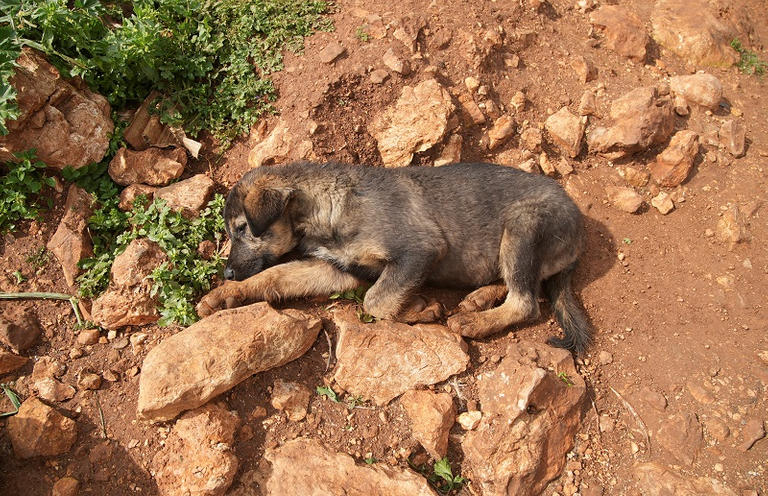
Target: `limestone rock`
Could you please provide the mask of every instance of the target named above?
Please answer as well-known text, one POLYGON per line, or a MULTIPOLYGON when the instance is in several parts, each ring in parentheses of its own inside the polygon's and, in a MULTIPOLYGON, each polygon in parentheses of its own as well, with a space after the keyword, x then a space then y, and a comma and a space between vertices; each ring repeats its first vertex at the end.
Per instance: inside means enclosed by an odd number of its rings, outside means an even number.
POLYGON ((56 456, 68 452, 74 443, 77 435, 76 425, 74 421, 62 415, 55 410, 34 397, 30 397, 22 403, 18 413, 8 419, 7 432, 13 446, 15 455, 19 458, 30 458, 40 456, 56 456))
POLYGON ((117 183, 124 186, 139 183, 154 186, 162 186, 181 176, 187 163, 186 151, 182 148, 163 149, 151 147, 141 151, 131 151, 124 147, 119 149, 115 156, 110 162, 108 170, 110 177, 117 183))
POLYGON ((606 46, 621 55, 640 63, 644 62, 646 55, 646 47, 650 39, 646 32, 642 21, 636 14, 625 7, 616 5, 604 5, 590 15, 590 24, 605 28, 606 46))
POLYGON ((76 479, 72 477, 66 476, 58 480, 54 484, 52 490, 52 496, 75 496, 78 494, 80 486, 80 482, 76 479))
POLYGON ((444 146, 439 157, 434 162, 434 166, 440 166, 460 162, 463 143, 463 137, 459 134, 454 134, 449 137, 444 146))
POLYGON ((718 78, 710 74, 704 73, 696 73, 698 74, 678 76, 670 78, 670 89, 675 95, 683 97, 688 102, 693 103, 713 110, 717 109, 722 98, 723 89, 721 83, 718 78))
POLYGON ((451 395, 446 393, 438 393, 422 390, 410 390, 403 394, 400 401, 411 421, 413 437, 418 441, 435 460, 443 459, 447 452, 449 431, 454 422, 456 413, 451 395))
POLYGON ((0 376, 14 371, 24 366, 29 360, 28 358, 11 353, 6 351, 0 350, 0 376))
POLYGON ((656 161, 649 164, 649 169, 652 177, 656 183, 663 187, 676 187, 687 179, 699 149, 699 140, 696 132, 688 130, 681 130, 674 135, 666 149, 658 155, 656 161))
POLYGON ((88 221, 93 211, 92 205, 93 197, 87 192, 74 184, 70 186, 64 208, 64 212, 56 231, 45 246, 54 254, 61 264, 65 280, 70 288, 74 287, 76 278, 80 273, 80 269, 77 265, 82 258, 92 256, 93 252, 92 242, 87 234, 88 221))
POLYGON ((534 153, 537 153, 541 151, 541 146, 543 139, 541 130, 536 127, 528 127, 520 134, 520 144, 524 149, 534 153))
POLYGON ((134 201, 141 195, 145 196, 148 202, 152 202, 154 195, 158 188, 142 184, 131 184, 121 191, 118 207, 124 211, 130 211, 133 207, 134 201))
POLYGON ((376 405, 384 405, 397 396, 414 387, 437 383, 465 370, 469 362, 466 345, 460 336, 449 331, 447 327, 439 325, 410 325, 389 321, 380 321, 370 324, 363 324, 355 316, 339 312, 333 318, 339 328, 336 350, 337 364, 334 378, 341 387, 357 395, 372 399, 376 405))
POLYGON ((597 69, 591 61, 583 56, 576 56, 571 61, 571 65, 578 78, 581 83, 586 83, 595 79, 597 75, 597 69))
POLYGON ((545 123, 546 130, 554 143, 560 150, 572 158, 575 158, 580 153, 582 141, 586 124, 586 118, 574 115, 569 111, 567 107, 563 107, 557 112, 548 117, 545 123))
POLYGON ((25 351, 35 344, 42 333, 42 330, 36 317, 29 312, 19 307, 6 307, 0 318, 0 343, 3 343, 17 353, 25 351))
POLYGON ((391 70, 402 75, 406 75, 410 73, 410 67, 407 61, 397 56, 397 55, 391 47, 385 53, 382 58, 382 62, 391 70))
POLYGON ((474 430, 479 424, 482 418, 482 412, 477 410, 473 410, 471 411, 463 412, 458 416, 457 421, 461 426, 465 430, 474 430))
POLYGON ((637 482, 642 493, 651 496, 737 496, 737 493, 727 488, 719 480, 704 477, 696 478, 687 478, 656 462, 638 463, 634 468, 634 477, 637 482))
POLYGON ((743 442, 741 446, 742 451, 747 451, 751 449, 757 441, 765 437, 766 434, 763 420, 760 418, 750 418, 747 422, 742 432, 743 442))
POLYGON ((105 98, 89 90, 85 84, 77 80, 65 81, 58 72, 39 52, 25 47, 18 58, 10 82, 17 92, 17 102, 20 112, 18 119, 6 122, 9 134, 0 137, 0 162, 15 161, 13 153, 35 148, 37 158, 52 167, 62 169, 68 165, 77 168, 102 160, 108 150, 110 137, 114 129, 109 104, 105 98))
POLYGON ((41 399, 51 402, 62 402, 73 398, 76 392, 75 388, 69 385, 60 382, 57 378, 62 376, 65 370, 64 365, 48 357, 41 357, 34 366, 31 378, 32 388, 36 391, 41 399))
POLYGON ((239 419, 236 412, 230 411, 218 404, 211 404, 186 413, 175 423, 166 440, 165 445, 153 458, 152 464, 156 473, 155 478, 161 494, 167 496, 197 495, 204 496, 216 496, 223 495, 231 484, 238 469, 238 460, 232 448, 239 419))
POLYGON ((368 131, 375 139, 385 167, 398 167, 410 165, 414 153, 428 150, 443 139, 448 128, 448 120, 454 109, 450 95, 435 79, 428 79, 412 87, 406 86, 395 104, 375 118, 368 131))
POLYGON ((321 327, 320 320, 306 313, 294 309, 276 310, 264 302, 220 311, 161 342, 148 353, 141 368, 139 387, 138 410, 139 416, 146 419, 168 420, 185 410, 197 407, 256 373, 282 365, 303 355, 314 342, 321 327))
POLYGON ((639 188, 646 186, 649 182, 650 176, 649 172, 630 166, 626 166, 618 170, 619 174, 632 186, 639 188))
POLYGON ((278 410, 285 411, 290 421, 299 421, 305 418, 312 393, 307 387, 297 383, 284 381, 281 379, 276 379, 273 388, 271 401, 272 406, 278 410))
POLYGON ((489 143, 489 147, 492 151, 502 144, 510 137, 514 134, 515 128, 515 121, 510 116, 504 115, 495 120, 493 127, 488 131, 489 143))
POLYGON ((195 217, 199 215, 202 210, 207 204, 214 192, 214 181, 204 174, 198 174, 187 179, 159 189, 154 194, 154 198, 164 200, 171 209, 182 212, 185 217, 195 217))
POLYGON ((703 435, 702 428, 694 414, 690 413, 672 415, 664 420, 659 427, 656 437, 656 441, 676 459, 682 464, 688 466, 692 466, 703 446, 703 435))
POLYGON ((666 215, 673 210, 675 206, 671 197, 668 193, 662 191, 651 200, 651 205, 659 211, 662 215, 666 215))
POLYGON ((631 188, 616 186, 607 186, 605 188, 609 201, 618 209, 628 213, 633 213, 637 212, 643 202, 643 197, 637 193, 631 188))
POLYGON ((745 153, 746 129, 743 121, 739 119, 731 119, 724 122, 721 126, 718 135, 721 144, 735 157, 742 157, 745 153))
POLYGON ((158 244, 143 237, 132 241, 123 253, 116 257, 110 272, 110 284, 107 290, 94 301, 91 312, 94 321, 106 329, 115 329, 129 325, 141 325, 157 321, 159 316, 156 297, 151 294, 152 282, 150 276, 154 270, 168 259, 158 244))
POLYGON ((327 44, 319 54, 318 57, 321 62, 328 64, 332 63, 339 57, 347 51, 342 45, 335 41, 332 41, 327 44))
POLYGON ((591 90, 585 90, 581 97, 578 109, 579 115, 583 116, 594 115, 597 113, 597 108, 596 97, 595 93, 591 90))
POLYGON ((586 404, 586 389, 584 381, 576 372, 571 354, 564 350, 550 347, 534 342, 522 341, 510 345, 505 357, 493 371, 483 373, 478 379, 478 390, 483 417, 478 428, 467 433, 463 445, 466 463, 472 468, 473 482, 486 495, 508 495, 530 496, 540 494, 551 480, 558 476, 566 464, 566 453, 572 448, 582 412, 586 404))
POLYGON ((248 161, 249 166, 253 168, 258 167, 276 162, 283 161, 289 157, 293 140, 286 122, 281 118, 270 133, 249 152, 248 161))
POLYGON ((588 139, 589 151, 598 153, 610 159, 617 159, 645 150, 650 146, 663 143, 672 135, 675 123, 672 104, 668 98, 659 98, 655 88, 649 87, 642 87, 634 90, 613 102, 611 108, 610 115, 614 122, 610 127, 599 127, 592 129, 588 139))
POLYGON ((329 451, 317 441, 303 438, 287 441, 282 447, 266 450, 265 457, 272 465, 272 471, 266 483, 266 496, 332 496, 385 494, 389 496, 436 496, 426 479, 417 473, 397 467, 392 467, 385 464, 357 465, 352 457, 346 454, 329 451))
POLYGON ((652 11, 652 36, 658 44, 676 54, 683 60, 692 64, 704 66, 730 66, 740 60, 737 52, 731 48, 730 42, 739 35, 734 26, 729 22, 724 20, 707 5, 695 0, 658 0, 652 11))
POLYGON ((479 107, 474 101, 471 96, 465 93, 458 95, 458 99, 462 108, 469 116, 472 124, 481 125, 485 123, 486 119, 485 115, 479 107))
POLYGON ((716 234, 718 239, 722 242, 727 243, 733 246, 738 243, 749 239, 749 235, 745 219, 740 210, 736 205, 730 205, 718 222, 716 234))

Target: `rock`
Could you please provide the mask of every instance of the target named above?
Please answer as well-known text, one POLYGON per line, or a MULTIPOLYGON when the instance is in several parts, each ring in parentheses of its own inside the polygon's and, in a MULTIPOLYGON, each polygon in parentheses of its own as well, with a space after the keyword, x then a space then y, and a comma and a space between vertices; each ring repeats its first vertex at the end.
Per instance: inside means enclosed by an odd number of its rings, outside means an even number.
POLYGON ((462 446, 466 463, 471 468, 473 485, 486 495, 501 495, 512 494, 523 496, 540 494, 551 480, 557 477, 566 464, 566 455, 572 448, 582 412, 586 404, 586 389, 584 381, 576 372, 571 354, 565 350, 549 347, 535 342, 521 341, 509 345, 506 355, 495 369, 478 375, 478 391, 483 417, 477 430, 467 432, 462 446))
POLYGON ((141 151, 131 151, 124 147, 119 149, 115 156, 110 162, 108 170, 110 176, 116 183, 125 186, 137 183, 154 186, 164 186, 181 176, 187 163, 186 151, 182 148, 163 149, 151 147, 141 151))
POLYGON ((459 134, 454 134, 449 137, 443 148, 439 157, 434 162, 434 166, 441 166, 453 163, 461 162, 461 155, 463 143, 463 137, 459 134))
POLYGON ((536 158, 531 158, 524 161, 515 166, 517 168, 526 172, 540 175, 541 171, 537 162, 536 158))
POLYGON ((485 123, 486 119, 485 115, 479 107, 474 101, 470 95, 463 93, 458 96, 458 99, 463 109, 469 116, 472 124, 481 125, 485 123))
POLYGON ((157 188, 155 187, 142 184, 131 184, 122 190, 118 206, 122 211, 130 211, 133 207, 134 201, 141 195, 145 196, 148 202, 151 203, 157 188))
POLYGON ((63 365, 47 357, 43 357, 34 365, 31 377, 32 387, 42 399, 51 402, 62 402, 73 398, 76 392, 75 388, 69 385, 63 383, 55 378, 64 374, 64 369, 63 365))
POLYGON ((753 447, 756 442, 765 437, 766 433, 764 427, 764 423, 762 419, 758 418, 751 418, 746 424, 742 432, 743 443, 741 445, 741 450, 746 452, 753 447))
POLYGON ((303 355, 314 342, 321 327, 320 319, 294 309, 276 310, 264 302, 220 311, 165 339, 148 353, 142 365, 139 384, 138 415, 144 419, 165 420, 173 418, 182 411, 200 406, 219 394, 228 390, 255 373, 280 366, 303 355))
POLYGON ((460 336, 449 331, 447 327, 440 325, 410 325, 389 321, 380 321, 370 324, 363 324, 354 316, 339 312, 334 315, 334 320, 339 328, 336 350, 337 364, 334 379, 345 390, 372 400, 378 406, 384 405, 397 396, 413 388, 437 383, 465 370, 469 362, 466 345, 460 336))
POLYGON ((643 203, 643 197, 637 193, 631 188, 615 186, 606 186, 605 188, 609 201, 618 209, 628 213, 636 213, 643 203))
POLYGON ((715 418, 710 418, 704 421, 704 426, 708 434, 712 436, 716 441, 722 442, 729 436, 730 430, 728 426, 722 420, 715 418))
POLYGON ((607 365, 612 363, 613 362, 613 358, 612 354, 604 350, 599 352, 598 358, 598 362, 602 365, 607 365))
POLYGON ((574 115, 569 111, 567 107, 563 107, 557 112, 548 117, 545 123, 546 130, 554 143, 560 150, 572 158, 574 158, 579 154, 586 124, 586 118, 574 115))
POLYGON ((90 237, 86 235, 89 219, 93 212, 92 204, 94 199, 88 192, 73 184, 69 189, 63 215, 55 232, 46 245, 47 249, 51 251, 60 262, 66 283, 70 288, 74 288, 76 278, 80 273, 80 269, 77 264, 83 258, 93 256, 93 249, 90 237))
POLYGON ((400 401, 411 421, 411 428, 413 436, 436 461, 446 456, 447 452, 449 431, 454 422, 456 414, 452 396, 447 393, 435 393, 424 390, 410 390, 403 394, 400 401))
POLYGON ((65 81, 60 74, 39 52, 25 47, 16 61, 10 82, 17 92, 16 99, 20 113, 17 119, 5 122, 9 132, 6 136, 0 135, 0 163, 17 161, 13 154, 30 149, 35 149, 37 158, 53 168, 62 169, 68 165, 77 168, 102 160, 108 151, 110 138, 114 128, 109 104, 105 98, 90 91, 81 80, 65 81))
POLYGON ((732 248, 736 244, 745 241, 749 239, 749 234, 747 230, 746 222, 739 208, 735 205, 730 205, 719 220, 717 225, 716 236, 721 242, 730 244, 732 248))
POLYGON ((102 378, 97 374, 90 372, 82 372, 78 380, 78 386, 80 389, 91 390, 96 390, 100 387, 102 382, 102 378))
POLYGON ((492 151, 497 148, 506 141, 514 134, 516 125, 514 119, 508 115, 504 115, 495 120, 493 127, 488 131, 489 141, 489 147, 492 151))
POLYGON ((654 87, 642 87, 634 90, 614 101, 611 107, 610 116, 615 120, 611 127, 598 127, 591 130, 588 141, 590 151, 598 153, 610 159, 617 159, 645 150, 650 146, 660 144, 666 141, 673 134, 675 121, 671 102, 666 98, 659 98, 654 87))
POLYGON ((58 480, 54 484, 52 490, 52 496, 77 496, 79 491, 80 485, 79 481, 73 477, 65 476, 58 480))
POLYGON ((605 28, 605 39, 607 47, 619 54, 640 63, 644 62, 646 57, 646 47, 650 39, 646 32, 642 21, 636 14, 625 7, 614 5, 604 5, 590 15, 590 24, 605 28))
POLYGON ((342 45, 335 41, 331 41, 322 49, 318 55, 318 58, 322 63, 329 64, 333 63, 336 59, 346 52, 346 49, 342 45))
POLYGON ((395 105, 387 109, 376 117, 369 128, 371 134, 376 140, 385 167, 398 167, 410 165, 414 153, 428 150, 443 139, 448 127, 448 120, 454 109, 450 95, 435 79, 428 79, 412 87, 408 86, 404 87, 395 105))
POLYGON ((475 93, 481 85, 480 81, 476 78, 471 76, 464 78, 464 82, 466 87, 470 93, 475 93))
POLYGON ((116 329, 129 325, 142 325, 158 321, 160 316, 157 310, 157 298, 152 293, 153 282, 150 275, 158 267, 169 260, 158 244, 143 237, 132 241, 122 254, 116 257, 110 272, 110 283, 108 289, 93 302, 91 314, 95 322, 105 329, 116 329))
POLYGON ((541 149, 541 145, 543 141, 541 130, 536 127, 528 127, 520 134, 520 145, 526 150, 528 150, 534 153, 538 153, 541 149))
POLYGON ((641 170, 631 166, 626 166, 618 170, 619 174, 632 186, 639 188, 645 187, 648 183, 650 178, 650 173, 644 170, 641 170))
POLYGON ((253 168, 287 160, 289 158, 293 157, 294 140, 289 130, 287 122, 280 118, 273 129, 266 137, 253 147, 249 153, 248 160, 249 166, 253 168))
POLYGON ((22 403, 17 414, 9 418, 7 422, 7 434, 11 441, 16 456, 23 459, 41 456, 55 456, 67 453, 75 442, 77 432, 75 422, 59 413, 35 397, 30 397, 22 403))
POLYGON ((290 421, 298 421, 302 420, 306 417, 309 404, 312 393, 307 387, 297 383, 284 381, 280 379, 276 379, 273 388, 271 400, 272 406, 278 410, 285 411, 290 421))
POLYGON ((470 410, 472 411, 463 412, 458 416, 457 421, 461 426, 465 430, 474 430, 479 424, 482 418, 482 412, 477 410, 470 410))
POLYGON ((158 489, 162 495, 187 495, 214 496, 223 495, 232 483, 238 468, 238 460, 233 451, 234 436, 239 424, 239 418, 235 412, 229 410, 218 404, 211 404, 184 414, 171 429, 164 446, 152 459, 158 489))
POLYGON ((696 478, 687 478, 656 462, 638 463, 634 468, 634 478, 638 482, 641 493, 650 496, 738 496, 735 492, 727 488, 718 480, 704 477, 696 478))
POLYGON ((698 74, 678 76, 670 78, 670 89, 675 95, 683 97, 686 101, 713 110, 717 109, 722 98, 722 85, 718 78, 710 74, 704 73, 696 73, 698 74))
POLYGON ((715 402, 714 396, 702 386, 699 382, 693 381, 689 381, 687 384, 687 388, 694 399, 698 402, 704 404, 711 404, 715 402))
POLYGON ((664 395, 647 387, 644 387, 632 395, 632 400, 630 401, 645 405, 659 412, 665 411, 667 404, 667 400, 664 395))
POLYGON ((696 132, 688 130, 681 130, 674 135, 666 149, 656 157, 656 161, 649 164, 649 169, 652 177, 659 186, 672 188, 677 186, 686 180, 693 166, 694 161, 698 153, 699 145, 699 139, 696 132))
POLYGON ((674 97, 674 110, 677 115, 681 116, 685 116, 689 115, 690 111, 687 100, 679 94, 674 97))
POLYGON ((389 77, 389 73, 383 69, 377 69, 372 71, 370 75, 370 79, 372 83, 377 84, 381 84, 389 77))
POLYGON ((414 496, 437 496, 436 492, 432 490, 426 478, 412 471, 380 463, 369 465, 357 465, 352 457, 346 454, 331 452, 315 440, 300 438, 289 441, 277 448, 267 449, 264 456, 273 466, 266 484, 266 496, 290 496, 361 495, 414 496))
POLYGON ((183 129, 166 125, 161 122, 161 117, 164 105, 171 103, 157 91, 151 91, 131 118, 130 122, 123 133, 123 137, 132 149, 141 151, 151 147, 164 148, 180 146, 184 146, 194 158, 198 157, 202 144, 187 137, 183 129))
MULTIPOLYGON (((24 366, 29 360, 28 358, 11 353, 0 349, 0 376, 14 371, 24 366)), ((0 326, 2 326, 1 322, 0 326)))
POLYGON ((561 157, 560 160, 555 163, 555 168, 561 176, 565 177, 573 172, 573 168, 565 157, 561 157))
POLYGON ((703 66, 728 67, 739 61, 739 55, 730 46, 731 41, 739 35, 731 23, 721 18, 718 13, 705 4, 694 0, 658 0, 652 11, 652 36, 658 44, 674 53, 687 63, 703 66))
POLYGON ((580 100, 578 111, 579 115, 584 116, 595 115, 597 111, 597 106, 595 93, 591 90, 585 90, 580 100))
POLYGON ((204 174, 198 174, 192 177, 168 186, 159 189, 155 192, 154 197, 165 201, 170 208, 176 211, 180 211, 185 217, 197 217, 213 195, 215 185, 212 179, 204 174))
POLYGON ((382 58, 382 62, 391 70, 402 75, 406 75, 410 73, 410 67, 408 62, 397 56, 392 48, 389 48, 385 53, 382 58))
POLYGON ((554 165, 549 159, 546 152, 542 152, 539 156, 539 166, 544 174, 553 178, 556 174, 556 170, 554 165))
POLYGON ((77 339, 77 343, 83 345, 92 345, 98 343, 101 336, 99 329, 94 328, 90 329, 82 329, 78 334, 77 339))
POLYGON ((703 445, 703 437, 702 428, 694 414, 690 413, 684 413, 670 416, 661 423, 656 436, 656 441, 676 459, 682 464, 686 466, 692 466, 698 455, 703 445))
POLYGON ((591 61, 582 56, 575 56, 571 61, 571 66, 581 83, 586 83, 595 79, 597 75, 597 69, 591 61))
POLYGON ((42 332, 40 325, 36 317, 29 312, 19 307, 14 306, 12 307, 6 307, 4 312, 0 316, 0 343, 3 343, 17 353, 25 351, 34 345, 37 341, 42 332))
POLYGON ((735 157, 742 157, 745 153, 746 130, 744 123, 741 119, 731 119, 723 122, 719 130, 718 135, 720 143, 735 157))
POLYGON ((661 191, 655 197, 651 199, 651 205, 659 211, 662 215, 666 215, 673 210, 675 206, 671 197, 667 192, 661 191))
POLYGON ((517 91, 513 96, 509 104, 514 108, 517 113, 522 112, 525 108, 527 100, 524 93, 521 91, 517 91))

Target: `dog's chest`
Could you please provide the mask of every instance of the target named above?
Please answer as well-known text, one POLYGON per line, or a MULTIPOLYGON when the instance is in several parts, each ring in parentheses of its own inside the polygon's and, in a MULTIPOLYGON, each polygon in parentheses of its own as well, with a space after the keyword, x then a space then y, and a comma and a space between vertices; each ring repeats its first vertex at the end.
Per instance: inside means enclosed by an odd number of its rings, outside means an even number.
POLYGON ((330 244, 319 243, 304 246, 304 252, 309 256, 324 260, 344 271, 350 272, 368 279, 379 275, 384 267, 386 258, 380 250, 373 246, 369 245, 362 246, 358 243, 351 243, 340 246, 334 246, 330 244))

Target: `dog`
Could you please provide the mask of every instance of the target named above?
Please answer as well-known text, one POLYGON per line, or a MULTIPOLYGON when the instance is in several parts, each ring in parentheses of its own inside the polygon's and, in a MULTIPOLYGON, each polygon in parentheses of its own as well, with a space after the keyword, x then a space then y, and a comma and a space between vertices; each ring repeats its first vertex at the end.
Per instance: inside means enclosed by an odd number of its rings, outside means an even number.
POLYGON ((481 338, 510 328, 515 324, 539 318, 540 311, 537 298, 542 288, 565 335, 549 339, 549 344, 582 353, 591 341, 591 329, 583 309, 574 297, 571 284, 572 273, 586 243, 581 211, 553 179, 507 167, 482 163, 465 163, 434 167, 387 168, 303 162, 251 170, 229 192, 224 211, 226 229, 232 243, 223 277, 229 280, 203 297, 196 308, 202 318, 220 309, 258 301, 270 302, 342 292, 372 282, 362 301, 364 311, 379 319, 398 319, 412 293, 421 286, 475 288, 458 306, 458 311, 447 319, 448 328, 468 338, 481 338), (281 261, 289 253, 299 254, 299 260, 281 261))

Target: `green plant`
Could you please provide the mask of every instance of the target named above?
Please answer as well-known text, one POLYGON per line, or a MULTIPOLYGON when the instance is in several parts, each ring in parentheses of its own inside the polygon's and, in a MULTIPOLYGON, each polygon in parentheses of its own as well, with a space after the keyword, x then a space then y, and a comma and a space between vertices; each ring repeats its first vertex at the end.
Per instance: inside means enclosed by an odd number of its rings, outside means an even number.
POLYGON ((21 403, 17 395, 11 388, 9 384, 1 383, 0 387, 9 399, 15 410, 7 412, 0 413, 0 418, 3 417, 15 415, 18 411, 21 405, 21 403))
POLYGON ((560 380, 568 387, 572 387, 575 383, 570 379, 565 371, 560 371, 557 375, 560 380))
POLYGON ((6 232, 15 229, 17 221, 24 219, 34 219, 38 217, 40 195, 38 195, 44 186, 52 187, 55 183, 53 178, 45 175, 45 164, 35 159, 34 151, 26 151, 15 155, 19 162, 4 164, 9 171, 0 178, 0 233, 6 232))
POLYGON ((20 284, 26 280, 26 278, 25 278, 20 270, 15 270, 12 274, 16 280, 16 285, 20 284))
POLYGON ((364 460, 365 463, 369 465, 371 465, 378 462, 378 461, 372 454, 368 454, 368 455, 364 460))
POLYGON ((164 94, 163 117, 164 122, 180 124, 193 135, 206 128, 224 141, 249 128, 263 113, 274 111, 271 103, 277 95, 268 75, 282 67, 282 49, 300 51, 304 37, 319 29, 330 29, 331 23, 321 15, 327 11, 327 2, 312 0, 137 0, 114 4, 91 0, 0 0, 0 124, 16 117, 15 92, 9 83, 15 61, 24 45, 41 50, 65 76, 80 76, 95 90, 106 96, 115 109, 141 101, 153 88, 164 94))
POLYGON ((365 43, 369 42, 371 37, 370 35, 366 30, 366 26, 364 25, 356 28, 355 35, 360 41, 365 43))
POLYGON ((768 70, 768 63, 760 59, 754 51, 749 50, 744 47, 738 38, 732 40, 730 44, 732 48, 738 52, 740 56, 740 60, 737 64, 738 69, 745 74, 763 76, 768 70))
POLYGON ((433 473, 429 478, 430 482, 442 493, 447 493, 461 486, 467 479, 458 475, 454 476, 448 458, 445 457, 440 460, 435 462, 433 466, 433 473))
MULTIPOLYGON (((334 300, 347 300, 355 302, 359 306, 363 304, 365 295, 370 286, 364 286, 341 292, 337 292, 330 295, 329 299, 334 300)), ((375 317, 365 312, 362 308, 358 308, 356 314, 359 320, 365 323, 371 323, 375 321, 375 317)))
POLYGON ((326 396, 330 400, 336 403, 340 402, 336 392, 329 386, 316 386, 316 392, 322 396, 326 396))
POLYGON ((37 271, 45 267, 49 260, 49 253, 44 245, 32 251, 27 255, 26 262, 30 264, 37 271))

